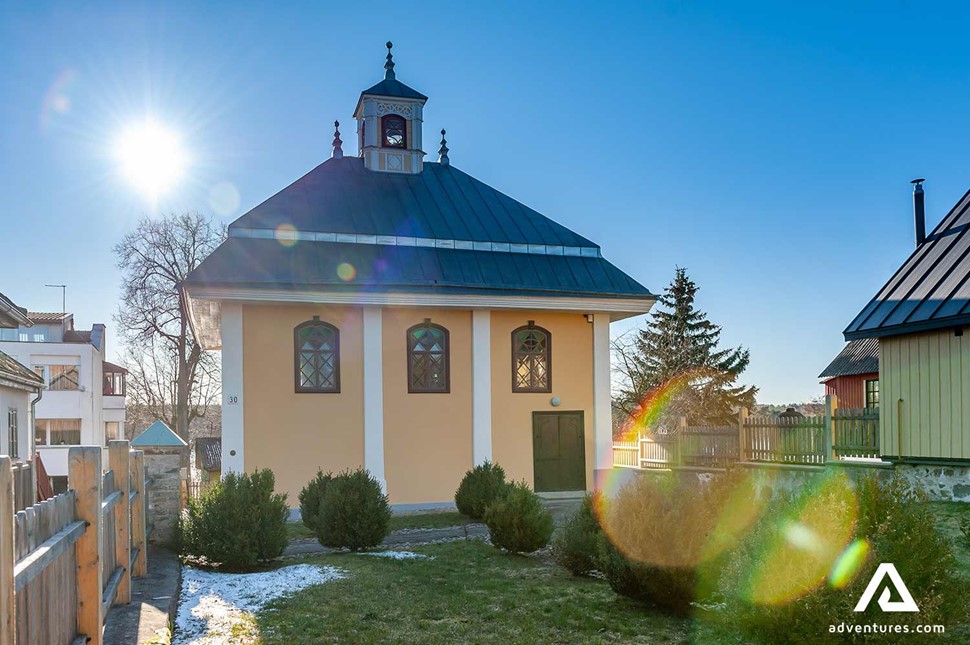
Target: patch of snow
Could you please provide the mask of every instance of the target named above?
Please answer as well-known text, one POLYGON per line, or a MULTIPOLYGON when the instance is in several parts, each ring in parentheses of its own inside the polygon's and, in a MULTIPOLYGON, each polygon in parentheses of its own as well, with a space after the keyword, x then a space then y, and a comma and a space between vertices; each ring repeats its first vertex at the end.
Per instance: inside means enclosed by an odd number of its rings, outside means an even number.
POLYGON ((433 556, 424 555, 408 551, 383 551, 379 552, 362 552, 357 555, 362 555, 382 557, 400 560, 413 559, 434 559, 433 556))
POLYGON ((271 601, 311 586, 343 578, 345 572, 334 567, 300 564, 258 573, 241 574, 209 572, 187 566, 182 567, 182 584, 172 645, 218 645, 238 642, 238 629, 244 629, 253 622, 252 613, 258 611, 271 601))

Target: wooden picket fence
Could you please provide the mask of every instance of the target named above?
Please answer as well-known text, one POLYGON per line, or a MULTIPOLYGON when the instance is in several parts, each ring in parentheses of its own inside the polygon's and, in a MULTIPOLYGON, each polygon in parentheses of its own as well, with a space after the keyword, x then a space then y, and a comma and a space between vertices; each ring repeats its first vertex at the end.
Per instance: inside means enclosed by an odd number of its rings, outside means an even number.
POLYGON ((86 446, 69 448, 69 491, 15 512, 12 463, 8 457, 0 455, 0 617, 0 642, 4 645, 58 645, 101 644, 104 619, 112 605, 131 602, 131 577, 145 576, 147 567, 146 534, 146 502, 143 452, 131 450, 127 441, 110 441, 108 449, 108 471, 103 471, 102 447, 86 446))
POLYGON ((12 465, 12 472, 14 491, 14 512, 23 510, 32 505, 37 501, 35 492, 36 478, 34 467, 33 459, 16 463, 12 465))
POLYGON ((656 433, 648 429, 641 430, 639 438, 614 442, 614 466, 644 469, 662 469, 677 467, 725 468, 739 462, 761 462, 806 465, 822 465, 831 461, 848 460, 879 460, 879 409, 840 409, 836 396, 827 396, 825 415, 784 417, 750 417, 746 409, 739 411, 737 423, 726 426, 693 426, 682 418, 678 427, 668 433, 656 433))

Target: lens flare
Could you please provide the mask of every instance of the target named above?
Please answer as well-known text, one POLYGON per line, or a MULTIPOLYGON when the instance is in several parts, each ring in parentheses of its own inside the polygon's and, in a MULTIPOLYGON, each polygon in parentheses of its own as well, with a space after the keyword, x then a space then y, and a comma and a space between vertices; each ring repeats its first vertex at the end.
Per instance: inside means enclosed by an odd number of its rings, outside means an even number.
POLYGON ((817 488, 806 492, 792 509, 779 518, 775 527, 762 538, 760 548, 761 554, 747 580, 746 596, 753 604, 774 605, 786 603, 804 595, 824 582, 830 571, 834 570, 843 551, 853 538, 858 512, 858 505, 854 491, 845 473, 838 472, 822 478, 817 488))
POLYGON ((298 243, 298 236, 296 228, 289 224, 281 224, 275 229, 274 237, 279 244, 285 247, 292 247, 298 243))
POLYGON ((356 276, 356 270, 353 264, 344 262, 339 264, 337 268, 337 274, 340 279, 346 282, 352 281, 356 276))
POLYGON ((222 216, 230 215, 238 209, 240 204, 240 195, 238 190, 235 185, 227 181, 222 181, 213 185, 209 191, 209 205, 216 213, 222 216))
POLYGON ((124 129, 116 145, 116 154, 123 172, 130 182, 148 198, 153 200, 180 180, 184 173, 187 165, 187 157, 177 134, 151 119, 141 123, 133 124, 124 129))
POLYGON ((870 549, 868 541, 864 539, 856 539, 840 554, 829 575, 829 584, 836 589, 844 588, 850 584, 864 564, 870 549))
POLYGON ((45 94, 41 110, 40 123, 41 130, 45 132, 58 117, 69 114, 73 106, 72 93, 77 77, 77 72, 72 69, 66 69, 58 75, 49 87, 45 94))

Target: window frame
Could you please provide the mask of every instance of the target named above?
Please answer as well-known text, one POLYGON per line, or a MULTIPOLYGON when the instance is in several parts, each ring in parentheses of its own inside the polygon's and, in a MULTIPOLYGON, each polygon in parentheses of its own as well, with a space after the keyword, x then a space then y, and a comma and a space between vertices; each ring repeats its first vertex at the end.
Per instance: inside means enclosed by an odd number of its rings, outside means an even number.
POLYGON ((536 325, 534 321, 529 321, 528 323, 513 330, 510 335, 511 353, 511 385, 513 393, 552 393, 552 333, 546 328, 536 325), (542 388, 526 388, 517 386, 517 372, 518 356, 530 354, 518 352, 516 341, 516 335, 524 330, 540 331, 546 335, 546 386, 542 388))
POLYGON ((406 332, 406 357, 408 394, 447 394, 451 393, 450 384, 450 332, 445 326, 431 322, 430 318, 408 328, 406 332), (444 378, 444 384, 443 389, 430 389, 423 387, 415 387, 413 372, 413 356, 417 343, 413 333, 419 329, 434 329, 443 332, 444 378))
POLYGON ((294 328, 293 344, 294 380, 294 391, 298 394, 339 394, 341 390, 340 369, 340 329, 331 323, 321 320, 319 316, 314 316, 311 320, 301 323, 294 328), (330 388, 318 388, 303 386, 301 382, 301 363, 300 332, 309 327, 323 327, 329 329, 333 334, 334 387, 330 388))
POLYGON ((19 416, 17 408, 9 407, 7 416, 8 436, 8 452, 10 457, 14 459, 20 459, 19 450, 19 416))
POLYGON ((50 391, 68 391, 72 392, 81 390, 80 364, 52 364, 47 366, 47 385, 46 389, 50 391), (55 384, 66 383, 75 387, 55 387, 55 384), (76 376, 76 380, 70 380, 69 375, 72 371, 76 376))
POLYGON ((879 409, 879 378, 874 379, 864 379, 864 407, 868 409, 879 409), (870 405, 870 394, 875 393, 875 405, 870 405), (874 389, 870 389, 871 382, 875 384, 874 389))
POLYGON ((380 129, 381 147, 384 148, 399 150, 404 150, 408 148, 408 120, 399 114, 389 113, 382 116, 380 122, 381 127, 380 129), (402 143, 398 145, 388 143, 387 136, 388 128, 386 124, 390 119, 397 119, 401 121, 402 125, 402 143))

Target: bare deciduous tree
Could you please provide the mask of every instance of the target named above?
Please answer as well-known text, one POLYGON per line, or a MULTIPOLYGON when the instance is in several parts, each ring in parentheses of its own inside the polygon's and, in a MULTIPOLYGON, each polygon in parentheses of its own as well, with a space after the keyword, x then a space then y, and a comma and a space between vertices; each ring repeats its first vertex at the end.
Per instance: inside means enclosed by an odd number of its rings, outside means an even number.
POLYGON ((189 441, 189 427, 194 419, 205 414, 205 410, 219 395, 219 365, 215 358, 204 351, 191 333, 186 304, 178 286, 193 269, 219 245, 225 236, 224 229, 196 211, 159 218, 144 217, 114 248, 122 274, 122 303, 115 318, 127 348, 125 363, 129 370, 128 395, 133 406, 140 406, 167 422, 184 440, 189 441))

